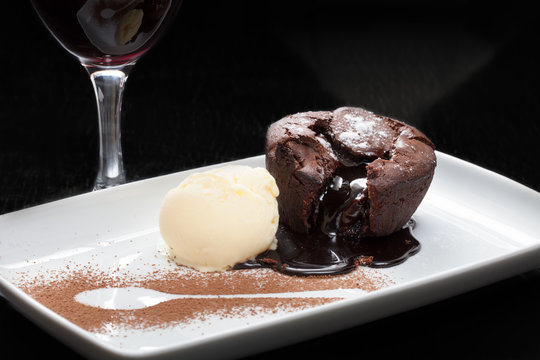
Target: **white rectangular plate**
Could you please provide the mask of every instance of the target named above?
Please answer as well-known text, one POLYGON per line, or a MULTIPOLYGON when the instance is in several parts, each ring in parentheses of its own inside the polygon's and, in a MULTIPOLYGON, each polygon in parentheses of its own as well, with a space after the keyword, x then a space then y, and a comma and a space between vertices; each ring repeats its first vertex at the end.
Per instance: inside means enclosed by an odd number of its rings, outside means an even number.
MULTIPOLYGON (((414 216, 416 222, 415 235, 422 245, 421 251, 402 264, 392 268, 377 270, 392 280, 392 284, 377 291, 356 293, 346 299, 309 309, 252 318, 248 321, 231 318, 216 319, 205 333, 168 328, 149 331, 120 330, 114 335, 98 335, 80 328, 34 300, 16 285, 21 271, 31 273, 45 266, 50 269, 64 269, 67 264, 97 262, 104 265, 118 264, 117 253, 126 259, 137 258, 142 261, 155 257, 156 245, 160 240, 157 219, 162 200, 168 190, 178 185, 193 170, 132 183, 115 188, 86 194, 0 216, 0 292, 23 313, 40 326, 87 357, 105 359, 141 358, 150 359, 172 356, 195 358, 208 358, 214 354, 240 356, 281 346, 370 321, 437 301, 540 266, 540 194, 502 176, 442 153, 437 152, 438 164, 433 182, 424 200, 414 216), (103 252, 104 243, 110 247, 103 252)), ((232 162, 253 166, 264 166, 264 156, 232 162)))

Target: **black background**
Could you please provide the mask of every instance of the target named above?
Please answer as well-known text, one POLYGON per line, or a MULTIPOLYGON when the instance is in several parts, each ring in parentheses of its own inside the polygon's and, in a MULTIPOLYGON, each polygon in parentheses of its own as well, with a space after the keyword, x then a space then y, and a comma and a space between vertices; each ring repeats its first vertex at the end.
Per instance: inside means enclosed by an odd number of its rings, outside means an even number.
MULTIPOLYGON (((309 110, 326 110, 346 105, 360 106, 410 123, 426 133, 440 150, 497 172, 536 190, 540 190, 539 150, 537 140, 540 136, 540 106, 538 42, 538 13, 521 0, 496 6, 490 2, 463 1, 423 3, 415 1, 235 1, 187 0, 165 38, 138 62, 128 81, 124 104, 123 151, 128 181, 143 179, 199 166, 263 154, 266 126, 287 114, 309 110)), ((0 214, 91 191, 97 165, 97 120, 92 88, 85 70, 46 32, 28 1, 11 1, 1 26, 3 45, 1 58, 0 103, 0 214)), ((457 297, 328 336, 255 356, 260 358, 329 353, 337 358, 352 352, 359 357, 432 359, 437 358, 524 359, 540 358, 540 271, 534 270, 457 297)), ((2 299, 0 303, 0 343, 5 350, 13 348, 18 359, 49 354, 67 356, 74 360, 79 356, 32 324, 2 299)))

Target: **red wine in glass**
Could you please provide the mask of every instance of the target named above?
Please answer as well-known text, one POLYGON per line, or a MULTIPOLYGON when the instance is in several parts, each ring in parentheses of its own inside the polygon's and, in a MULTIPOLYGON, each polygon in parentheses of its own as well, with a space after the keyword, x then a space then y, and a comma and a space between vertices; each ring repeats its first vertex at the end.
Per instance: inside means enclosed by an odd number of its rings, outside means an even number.
POLYGON ((176 16, 182 0, 31 0, 36 11, 48 30, 67 51, 74 55, 87 70, 95 90, 98 110, 100 137, 100 163, 94 187, 95 190, 118 185, 125 182, 120 136, 120 126, 122 95, 129 72, 139 58, 153 46, 176 16))

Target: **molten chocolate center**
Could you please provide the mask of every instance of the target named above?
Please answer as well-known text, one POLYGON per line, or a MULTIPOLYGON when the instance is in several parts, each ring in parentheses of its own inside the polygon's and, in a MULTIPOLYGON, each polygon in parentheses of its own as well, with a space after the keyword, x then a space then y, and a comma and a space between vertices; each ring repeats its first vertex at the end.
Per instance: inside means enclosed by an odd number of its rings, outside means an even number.
POLYGON ((366 177, 366 170, 364 164, 358 166, 346 167, 344 166, 337 170, 330 184, 320 197, 315 216, 316 220, 315 229, 329 236, 337 236, 345 233, 354 226, 361 226, 367 223, 368 219, 369 203, 367 200, 366 177))

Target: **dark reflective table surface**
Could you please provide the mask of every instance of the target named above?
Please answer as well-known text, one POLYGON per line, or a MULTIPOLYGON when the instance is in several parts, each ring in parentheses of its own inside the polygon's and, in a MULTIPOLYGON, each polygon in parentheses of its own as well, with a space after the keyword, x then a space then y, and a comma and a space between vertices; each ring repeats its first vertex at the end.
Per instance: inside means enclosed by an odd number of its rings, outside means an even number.
MULTIPOLYGON (((137 65, 128 80, 125 101, 125 120, 122 124, 125 165, 129 182, 200 166, 262 154, 266 127, 286 114, 309 110, 326 110, 346 105, 359 106, 408 122, 425 132, 440 150, 492 170, 540 192, 540 120, 539 59, 534 51, 538 44, 539 14, 523 1, 503 5, 466 1, 431 4, 391 1, 276 1, 270 2, 186 0, 172 29, 137 65)), ((97 165, 97 123, 92 88, 84 69, 47 33, 27 1, 8 5, 16 10, 1 24, 4 37, 0 107, 0 214, 87 192, 91 189, 97 165)), ((352 353, 362 357, 431 359, 470 358, 493 359, 540 359, 539 329, 540 317, 540 270, 534 270, 447 300, 323 337, 253 356, 258 359, 299 356, 307 352, 330 353, 337 359, 352 353)), ((75 359, 80 356, 24 318, 7 301, 0 299, 0 344, 22 358, 50 355, 75 359)))

